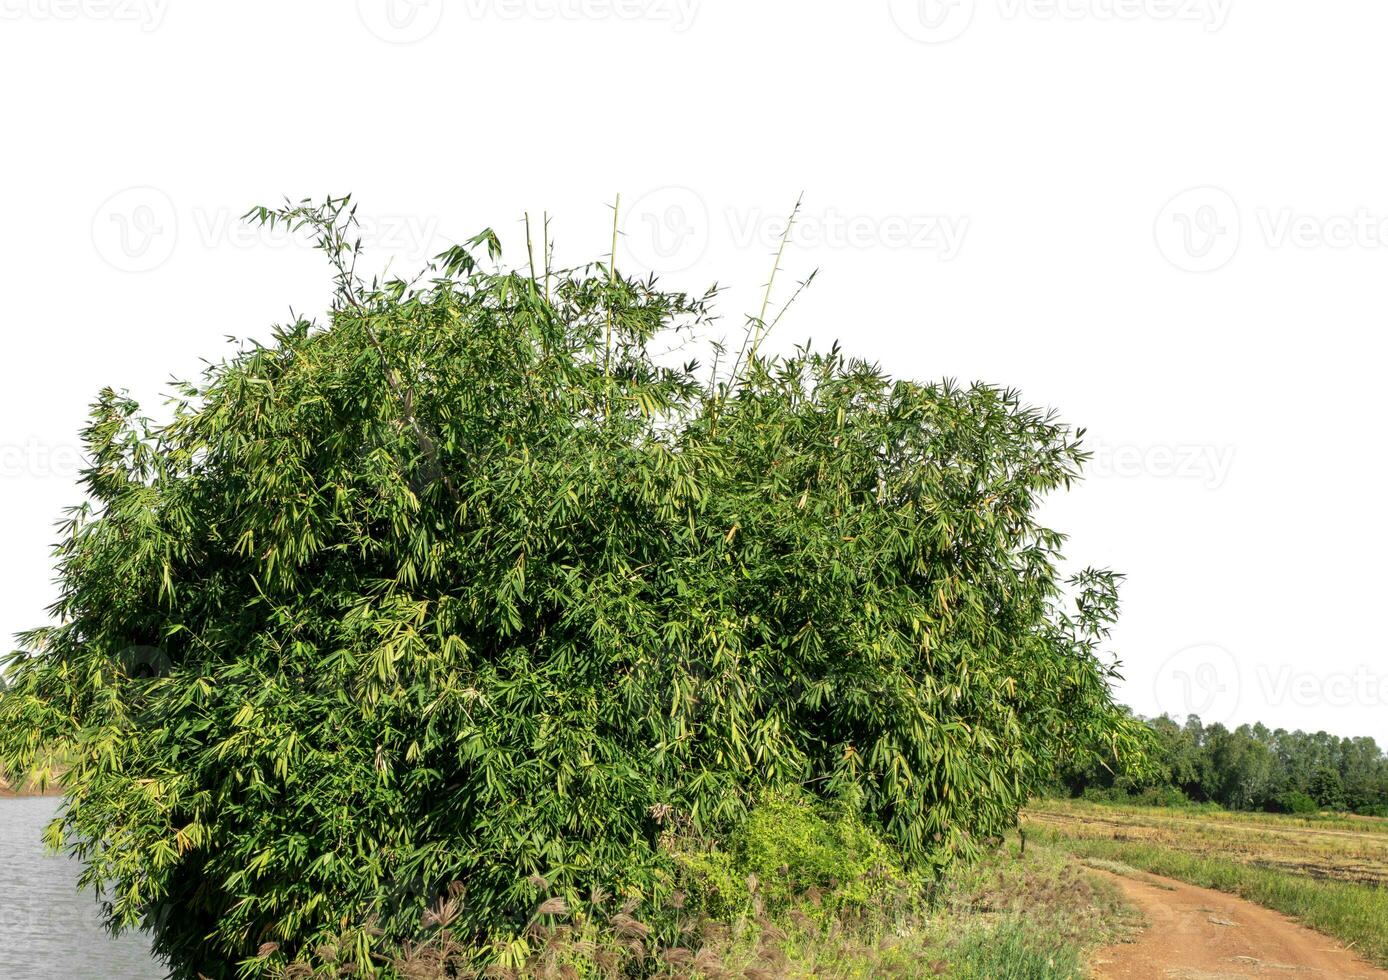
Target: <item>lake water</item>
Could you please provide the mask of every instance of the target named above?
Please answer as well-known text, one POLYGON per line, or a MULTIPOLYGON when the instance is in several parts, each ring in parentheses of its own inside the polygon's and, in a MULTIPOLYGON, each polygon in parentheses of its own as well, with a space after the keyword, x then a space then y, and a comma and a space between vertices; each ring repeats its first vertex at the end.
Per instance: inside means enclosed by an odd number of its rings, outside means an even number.
POLYGON ((113 940, 101 926, 97 902, 91 892, 78 892, 75 886, 79 866, 67 857, 47 854, 42 841, 43 829, 56 813, 61 800, 54 798, 0 799, 0 979, 15 980, 160 980, 165 972, 149 952, 148 936, 132 932, 113 940))

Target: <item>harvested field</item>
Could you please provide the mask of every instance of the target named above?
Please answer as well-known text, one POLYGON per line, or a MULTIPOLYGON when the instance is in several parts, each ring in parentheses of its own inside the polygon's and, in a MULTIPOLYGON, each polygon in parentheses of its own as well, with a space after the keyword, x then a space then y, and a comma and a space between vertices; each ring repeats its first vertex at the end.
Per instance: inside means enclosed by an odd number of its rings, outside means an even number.
POLYGON ((1388 820, 1365 818, 1303 818, 1277 815, 1088 804, 1076 801, 1043 801, 1028 809, 1027 824, 1049 827, 1068 838, 1146 842, 1189 852, 1217 854, 1231 861, 1312 877, 1388 888, 1388 820))

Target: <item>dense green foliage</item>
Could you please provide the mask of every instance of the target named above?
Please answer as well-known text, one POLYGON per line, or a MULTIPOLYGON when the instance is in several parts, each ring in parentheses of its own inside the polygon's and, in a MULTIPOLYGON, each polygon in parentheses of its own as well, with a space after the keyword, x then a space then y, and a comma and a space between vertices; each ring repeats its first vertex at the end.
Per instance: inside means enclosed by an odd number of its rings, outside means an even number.
POLYGON ((1125 761, 1142 747, 1136 726, 1113 706, 1098 649, 1117 606, 1112 574, 1085 571, 1067 589, 1056 573, 1061 535, 1036 523, 1040 497, 1071 482, 1085 458, 1076 433, 1005 389, 898 381, 833 349, 768 359, 758 352, 769 322, 755 317, 733 366, 668 365, 653 349, 707 325, 706 303, 600 264, 571 271, 503 270, 490 232, 444 254, 419 280, 363 284, 354 277, 350 213, 335 201, 257 215, 313 229, 338 270, 337 301, 326 324, 296 321, 176 389, 169 422, 151 424, 125 395, 103 391, 86 430, 88 503, 73 511, 60 543, 57 624, 24 635, 0 709, 0 765, 24 770, 50 745, 68 757, 68 804, 54 833, 85 862, 85 883, 107 887, 112 925, 149 927, 177 977, 261 975, 330 943, 335 956, 371 968, 373 953, 414 934, 426 903, 460 882, 459 934, 509 957, 542 899, 597 917, 604 891, 633 909, 658 908, 675 887, 670 838, 730 833, 764 788, 800 785, 853 811, 918 868, 938 867, 1001 836, 1033 789, 1081 752, 1125 761))
POLYGON ((1087 763, 1067 770, 1062 783, 1072 795, 1105 795, 1120 799, 1138 796, 1149 802, 1209 802, 1236 809, 1304 813, 1327 809, 1388 817, 1388 758, 1372 738, 1341 738, 1322 732, 1271 730, 1262 724, 1241 726, 1233 731, 1220 724, 1204 725, 1194 716, 1182 724, 1164 716, 1147 722, 1154 735, 1150 770, 1116 772, 1087 763))

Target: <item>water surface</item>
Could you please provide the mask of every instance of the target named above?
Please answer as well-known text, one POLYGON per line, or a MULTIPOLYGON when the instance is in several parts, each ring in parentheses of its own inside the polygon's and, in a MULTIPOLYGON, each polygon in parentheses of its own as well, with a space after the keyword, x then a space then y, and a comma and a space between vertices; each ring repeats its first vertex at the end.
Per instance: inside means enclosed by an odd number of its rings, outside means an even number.
POLYGON ((77 892, 78 864, 67 857, 47 853, 42 841, 43 829, 56 813, 62 800, 55 798, 0 799, 0 977, 4 980, 161 980, 165 973, 151 954, 148 936, 131 932, 113 940, 101 926, 98 905, 92 892, 77 892))

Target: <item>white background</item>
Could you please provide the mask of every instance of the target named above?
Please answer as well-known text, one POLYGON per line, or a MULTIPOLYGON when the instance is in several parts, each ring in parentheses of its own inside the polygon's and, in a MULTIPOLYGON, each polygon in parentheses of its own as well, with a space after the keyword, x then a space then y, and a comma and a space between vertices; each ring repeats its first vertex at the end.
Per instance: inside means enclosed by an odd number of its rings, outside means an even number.
POLYGON ((399 271, 491 224, 521 259, 520 215, 550 210, 562 260, 606 253, 613 196, 623 193, 623 267, 652 269, 693 290, 719 280, 729 329, 758 304, 777 224, 803 189, 807 206, 783 284, 820 267, 822 277, 779 328, 771 346, 835 339, 898 375, 1008 383, 1090 431, 1094 476, 1048 506, 1047 519, 1072 535, 1070 557, 1127 572, 1124 618, 1112 644, 1128 674, 1120 695, 1138 710, 1388 737, 1388 670, 1380 621, 1385 580, 1383 377, 1388 147, 1382 100, 1388 6, 1377 0, 1301 4, 1282 0, 440 0, 198 3, 191 0, 0 0, 0 108, 4 356, 0 392, 0 634, 40 624, 53 595, 49 550, 61 507, 77 501, 75 435, 99 386, 127 387, 157 414, 163 381, 228 352, 225 335, 262 337, 293 309, 317 315, 330 293, 321 257, 296 242, 241 230, 235 219, 252 204, 351 191, 376 224, 367 242, 399 271))

